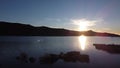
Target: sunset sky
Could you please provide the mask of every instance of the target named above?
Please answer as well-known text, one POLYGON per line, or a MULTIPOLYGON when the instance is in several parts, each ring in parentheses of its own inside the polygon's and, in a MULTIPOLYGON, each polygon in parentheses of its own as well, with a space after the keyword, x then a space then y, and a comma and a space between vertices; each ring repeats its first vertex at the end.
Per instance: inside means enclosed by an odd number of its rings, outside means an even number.
POLYGON ((26 24, 30 24, 36 26, 45 26, 69 29, 72 30, 78 30, 76 31, 83 30, 93 30, 97 31, 108 32, 120 34, 120 0, 0 0, 0 21, 16 22, 26 24))

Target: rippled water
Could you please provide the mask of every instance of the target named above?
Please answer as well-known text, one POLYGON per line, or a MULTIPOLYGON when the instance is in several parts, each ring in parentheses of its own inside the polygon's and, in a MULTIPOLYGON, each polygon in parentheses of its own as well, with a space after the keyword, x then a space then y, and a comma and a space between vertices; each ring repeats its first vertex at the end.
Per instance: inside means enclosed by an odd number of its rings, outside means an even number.
MULTIPOLYGON (((118 37, 99 37, 79 36, 61 37, 41 37, 37 36, 27 37, 23 36, 19 37, 13 36, 1 36, 0 39, 0 68, 29 68, 27 67, 34 68, 68 68, 66 67, 73 68, 78 68, 82 67, 87 68, 120 68, 120 54, 112 53, 107 52, 109 51, 100 50, 96 49, 93 45, 94 43, 109 44, 120 44, 120 38, 118 37), (74 51, 80 52, 80 57, 84 55, 88 57, 84 58, 86 60, 81 60, 77 61, 70 59, 72 60, 66 61, 66 59, 64 58, 60 58, 56 60, 49 60, 49 55, 54 54, 52 55, 57 55, 57 56, 61 54, 62 53, 66 54, 74 51), (47 56, 47 60, 44 60, 44 64, 40 63, 43 61, 40 61, 40 57, 44 57, 44 55, 46 59, 46 55, 47 56), (27 62, 23 60, 25 59, 23 58, 21 61, 19 57, 22 55, 23 56, 27 56, 27 58, 25 60, 27 60, 27 62), (30 62, 29 58, 31 58, 32 56, 34 63, 30 62)), ((68 56, 67 56, 67 58, 72 58, 68 56)), ((81 59, 83 59, 82 57, 81 59)))

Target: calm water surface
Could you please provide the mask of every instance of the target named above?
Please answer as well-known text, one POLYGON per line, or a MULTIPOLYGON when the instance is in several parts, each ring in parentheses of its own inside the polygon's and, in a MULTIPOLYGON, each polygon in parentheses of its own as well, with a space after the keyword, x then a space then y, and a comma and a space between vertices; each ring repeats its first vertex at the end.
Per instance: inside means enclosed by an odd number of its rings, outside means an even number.
POLYGON ((109 52, 101 50, 96 49, 93 45, 94 43, 113 44, 120 44, 120 38, 118 37, 98 37, 80 36, 62 37, 41 37, 37 36, 27 37, 23 36, 25 37, 7 36, 1 36, 0 39, 0 68, 65 68, 69 67, 70 68, 81 68, 79 67, 88 68, 120 68, 120 54, 109 53, 109 52), (76 61, 78 62, 69 61, 65 61, 62 59, 58 59, 58 60, 51 63, 47 63, 41 64, 41 61, 39 61, 40 57, 50 54, 53 54, 60 55, 60 53, 67 53, 72 51, 76 51, 80 52, 81 55, 87 55, 89 59, 85 60, 82 62, 76 61), (26 62, 22 62, 16 59, 17 57, 21 55, 21 53, 27 54, 28 57, 34 57, 35 61, 34 63, 26 62))

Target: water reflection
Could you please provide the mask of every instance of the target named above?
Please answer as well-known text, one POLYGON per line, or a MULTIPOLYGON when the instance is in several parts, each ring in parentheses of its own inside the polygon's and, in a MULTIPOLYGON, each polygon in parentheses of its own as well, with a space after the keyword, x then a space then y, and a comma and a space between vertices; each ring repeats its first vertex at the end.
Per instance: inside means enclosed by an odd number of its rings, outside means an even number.
POLYGON ((82 34, 79 38, 79 40, 80 46, 82 50, 85 50, 86 42, 86 37, 83 35, 82 34))

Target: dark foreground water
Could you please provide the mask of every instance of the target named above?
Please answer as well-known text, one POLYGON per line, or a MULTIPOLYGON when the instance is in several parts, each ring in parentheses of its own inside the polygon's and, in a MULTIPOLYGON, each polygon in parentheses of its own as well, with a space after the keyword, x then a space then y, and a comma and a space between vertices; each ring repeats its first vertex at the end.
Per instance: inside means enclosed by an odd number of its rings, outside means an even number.
POLYGON ((81 37, 77 36, 65 37, 37 37, 39 36, 33 37, 19 37, 11 36, 13 37, 7 36, 1 36, 0 39, 0 68, 82 68, 80 67, 85 68, 120 68, 120 54, 118 53, 112 53, 108 51, 96 49, 93 45, 93 43, 97 43, 114 44, 120 44, 120 38, 116 37, 81 37), (72 52, 79 52, 81 53, 77 55, 72 52), (65 56, 62 58, 59 57, 63 55, 65 56), (71 53, 73 54, 70 54, 71 53))

